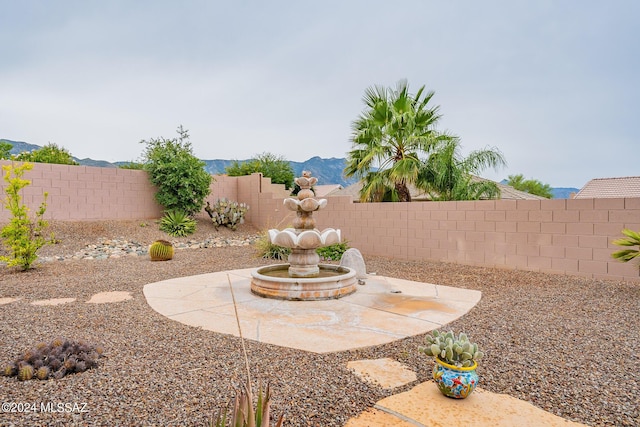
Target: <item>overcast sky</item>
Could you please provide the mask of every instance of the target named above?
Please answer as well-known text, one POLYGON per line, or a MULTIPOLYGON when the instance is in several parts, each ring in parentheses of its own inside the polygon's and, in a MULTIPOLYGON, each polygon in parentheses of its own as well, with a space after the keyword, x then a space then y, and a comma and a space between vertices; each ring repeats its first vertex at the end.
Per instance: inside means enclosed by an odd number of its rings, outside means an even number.
POLYGON ((300 162, 311 157, 345 157, 350 148, 351 123, 363 109, 362 97, 367 86, 393 86, 404 77, 414 92, 423 85, 436 92, 432 102, 440 107, 440 129, 460 136, 464 154, 489 146, 500 149, 509 165, 498 172, 488 171, 482 176, 498 180, 517 173, 557 187, 581 187, 591 178, 640 175, 639 113, 640 75, 640 1, 578 1, 345 1, 65 1, 0 0, 0 137, 35 144, 57 143, 77 157, 113 161, 138 159, 144 146, 138 142, 154 137, 175 137, 178 124, 189 130, 195 156, 204 159, 244 159, 266 151, 300 162))

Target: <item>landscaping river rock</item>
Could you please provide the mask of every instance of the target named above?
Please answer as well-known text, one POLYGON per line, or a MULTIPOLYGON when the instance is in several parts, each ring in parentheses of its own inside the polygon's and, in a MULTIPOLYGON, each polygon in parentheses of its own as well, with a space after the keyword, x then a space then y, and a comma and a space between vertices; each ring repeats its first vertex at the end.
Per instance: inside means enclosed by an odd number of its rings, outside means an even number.
MULTIPOLYGON (((118 258, 130 256, 147 256, 149 251, 150 244, 141 243, 137 241, 129 240, 123 238, 117 239, 104 239, 99 239, 98 244, 92 244, 88 245, 83 249, 72 254, 64 255, 46 256, 39 259, 42 262, 62 261, 70 259, 96 260, 112 258, 118 258)), ((251 246, 259 237, 259 235, 246 235, 237 237, 212 237, 201 241, 193 240, 171 242, 176 250, 207 248, 237 246, 251 246)))

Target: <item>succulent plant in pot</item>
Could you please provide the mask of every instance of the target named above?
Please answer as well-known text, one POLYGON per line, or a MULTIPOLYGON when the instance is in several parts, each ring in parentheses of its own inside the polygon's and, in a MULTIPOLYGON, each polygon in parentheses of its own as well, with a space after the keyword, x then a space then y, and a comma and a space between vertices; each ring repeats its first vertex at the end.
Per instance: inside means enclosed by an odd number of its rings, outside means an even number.
POLYGON ((476 388, 478 381, 478 376, 476 372, 477 362, 484 355, 476 343, 471 342, 465 333, 456 334, 452 331, 444 333, 434 329, 431 335, 426 335, 426 346, 420 346, 419 351, 436 359, 433 369, 433 377, 440 390, 445 396, 460 399, 465 398, 476 388))

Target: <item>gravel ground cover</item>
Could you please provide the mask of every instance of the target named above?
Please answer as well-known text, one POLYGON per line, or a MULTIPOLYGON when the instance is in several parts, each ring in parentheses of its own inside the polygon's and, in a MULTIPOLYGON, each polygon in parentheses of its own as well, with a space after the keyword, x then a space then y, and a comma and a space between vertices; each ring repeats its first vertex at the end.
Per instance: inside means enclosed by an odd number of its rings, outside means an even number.
MULTIPOLYGON (((62 336, 71 339, 83 339, 104 346, 105 354, 98 368, 58 380, 19 382, 16 378, 0 377, 0 396, 3 402, 36 403, 37 411, 0 414, 1 426, 178 426, 205 425, 214 411, 225 406, 244 377, 244 362, 239 338, 193 328, 164 318, 147 305, 142 292, 144 284, 176 277, 270 264, 256 257, 251 246, 229 246, 179 250, 171 262, 151 262, 147 256, 122 256, 105 259, 73 259, 73 255, 105 239, 133 241, 146 245, 158 238, 167 238, 152 221, 103 221, 51 224, 60 243, 43 249, 41 255, 66 259, 41 263, 35 271, 23 272, 0 270, 0 298, 20 298, 0 307, 0 364, 7 364, 38 343, 62 336), (108 291, 129 291, 134 296, 132 300, 107 304, 86 304, 92 295, 108 291), (76 298, 75 302, 54 306, 34 306, 29 302, 50 298, 76 298), (77 404, 60 412, 42 411, 40 404, 77 404)), ((481 388, 518 397, 561 417, 595 426, 640 426, 640 285, 520 271, 490 269, 444 263, 398 261, 379 257, 364 257, 369 271, 382 275, 483 291, 482 300, 471 312, 444 328, 466 331, 486 352, 479 369, 481 388)), ((340 426, 384 397, 410 389, 415 383, 389 391, 364 383, 345 367, 348 361, 390 357, 418 372, 418 382, 429 380, 432 362, 417 351, 425 336, 418 336, 383 345, 338 353, 318 354, 246 341, 254 382, 271 383, 274 414, 286 413, 286 426, 340 426)), ((206 239, 251 240, 257 231, 246 226, 235 232, 225 229, 217 230, 202 220, 195 235, 175 241, 188 247, 206 239)))

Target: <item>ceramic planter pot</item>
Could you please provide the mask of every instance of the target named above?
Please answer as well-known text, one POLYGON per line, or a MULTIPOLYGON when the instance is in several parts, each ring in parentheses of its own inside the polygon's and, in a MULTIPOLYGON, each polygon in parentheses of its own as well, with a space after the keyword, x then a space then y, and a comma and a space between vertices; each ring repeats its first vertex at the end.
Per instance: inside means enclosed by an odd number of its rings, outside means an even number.
POLYGON ((476 372, 477 365, 476 361, 471 367, 458 367, 447 363, 436 357, 433 369, 433 377, 439 389, 445 396, 458 399, 466 398, 476 388, 478 381, 478 376, 476 372))

